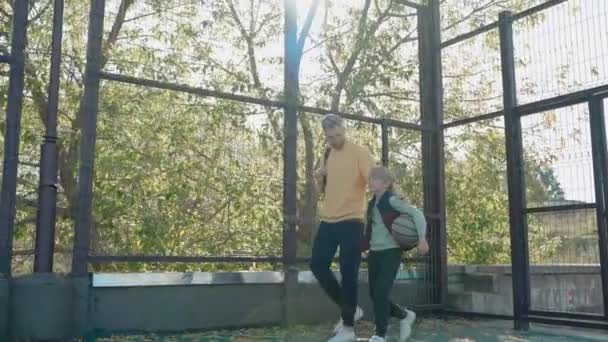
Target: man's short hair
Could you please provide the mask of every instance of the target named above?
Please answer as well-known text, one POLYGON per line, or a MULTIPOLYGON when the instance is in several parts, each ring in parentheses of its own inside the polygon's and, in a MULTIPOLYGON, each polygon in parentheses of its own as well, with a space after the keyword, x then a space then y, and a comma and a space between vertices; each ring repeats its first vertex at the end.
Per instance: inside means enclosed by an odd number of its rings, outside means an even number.
POLYGON ((326 114, 321 121, 322 127, 325 130, 336 128, 339 127, 343 128, 344 126, 344 121, 342 117, 338 115, 334 114, 326 114))

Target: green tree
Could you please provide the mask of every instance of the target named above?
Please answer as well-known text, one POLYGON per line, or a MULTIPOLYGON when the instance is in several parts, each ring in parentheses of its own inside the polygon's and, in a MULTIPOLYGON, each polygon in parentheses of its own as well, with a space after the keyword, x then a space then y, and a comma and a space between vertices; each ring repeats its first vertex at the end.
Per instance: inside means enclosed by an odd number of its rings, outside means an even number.
MULTIPOLYGON (((94 254, 232 255, 280 255, 282 227, 282 114, 281 110, 103 81, 101 93, 94 189, 94 220, 91 249, 94 254)), ((104 70, 154 79, 191 84, 217 90, 274 99, 282 97, 282 33, 283 27, 282 0, 173 1, 165 0, 145 1, 107 0, 103 53, 104 70)), ((301 60, 301 102, 362 115, 419 122, 417 57, 415 16, 394 0, 365 0, 362 5, 314 0, 310 8, 301 8, 299 42, 301 60)), ((451 262, 505 262, 508 249, 504 176, 504 147, 500 128, 474 127, 468 127, 457 145, 463 152, 446 155, 451 262)), ((57 250, 70 252, 77 204, 77 178, 86 40, 88 1, 67 0, 66 6, 60 106, 59 183, 57 250)), ((39 145, 44 129, 49 56, 52 0, 33 1, 28 31, 25 104, 23 115, 16 249, 33 249, 39 154, 39 145)), ((300 255, 308 255, 317 220, 317 198, 311 176, 323 146, 323 137, 315 115, 300 113, 298 206, 300 255)), ((422 205, 420 132, 392 129, 390 143, 391 163, 398 173, 401 191, 417 205, 422 205)), ((445 38, 495 18, 502 5, 515 9, 526 7, 532 1, 480 1, 468 1, 466 6, 448 3, 443 5, 445 38)), ((477 109, 488 95, 489 79, 472 88, 463 79, 476 65, 463 65, 451 75, 455 80, 446 93, 446 118, 458 118, 477 109), (477 101, 461 101, 464 93, 477 101)), ((92 266, 96 270, 203 269, 207 270, 273 267, 268 265, 182 265, 106 264, 92 266)), ((379 127, 353 122, 349 133, 380 157, 379 127)), ((537 164, 539 197, 558 198, 561 190, 544 163, 537 164)), ((10 32, 10 2, 0 2, 0 31, 10 32)), ((68 272, 70 263, 69 254, 57 254, 56 270, 68 272)), ((18 271, 27 271, 32 259, 19 257, 15 266, 18 271)), ((0 83, 1 106, 6 105, 6 77, 0 83)), ((485 47, 496 48, 495 36, 484 41, 485 47)))

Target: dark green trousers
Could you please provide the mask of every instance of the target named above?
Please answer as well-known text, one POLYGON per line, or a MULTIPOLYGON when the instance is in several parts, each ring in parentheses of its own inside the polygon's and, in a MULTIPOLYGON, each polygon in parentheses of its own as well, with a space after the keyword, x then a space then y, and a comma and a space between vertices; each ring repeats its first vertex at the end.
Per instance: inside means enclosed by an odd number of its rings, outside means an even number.
POLYGON ((373 305, 376 330, 375 334, 381 337, 385 336, 390 316, 403 320, 406 316, 406 312, 397 305, 390 301, 389 296, 401 262, 401 250, 396 248, 379 251, 370 251, 368 261, 368 278, 370 293, 373 305))

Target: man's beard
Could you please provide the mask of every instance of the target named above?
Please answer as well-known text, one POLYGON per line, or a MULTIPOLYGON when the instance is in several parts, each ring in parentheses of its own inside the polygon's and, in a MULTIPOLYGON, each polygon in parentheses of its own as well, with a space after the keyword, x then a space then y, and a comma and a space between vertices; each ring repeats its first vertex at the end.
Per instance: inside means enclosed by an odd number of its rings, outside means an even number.
POLYGON ((332 144, 331 146, 335 149, 341 149, 344 145, 345 141, 344 140, 342 141, 338 144, 332 144))

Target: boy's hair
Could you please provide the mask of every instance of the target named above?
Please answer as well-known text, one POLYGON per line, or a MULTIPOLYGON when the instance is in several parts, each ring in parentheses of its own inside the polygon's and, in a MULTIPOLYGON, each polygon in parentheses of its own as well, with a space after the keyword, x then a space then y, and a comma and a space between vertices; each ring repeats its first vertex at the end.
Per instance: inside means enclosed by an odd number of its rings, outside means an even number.
POLYGON ((387 182, 390 186, 391 189, 395 181, 395 178, 389 169, 383 166, 374 166, 370 171, 370 178, 377 179, 387 182))

